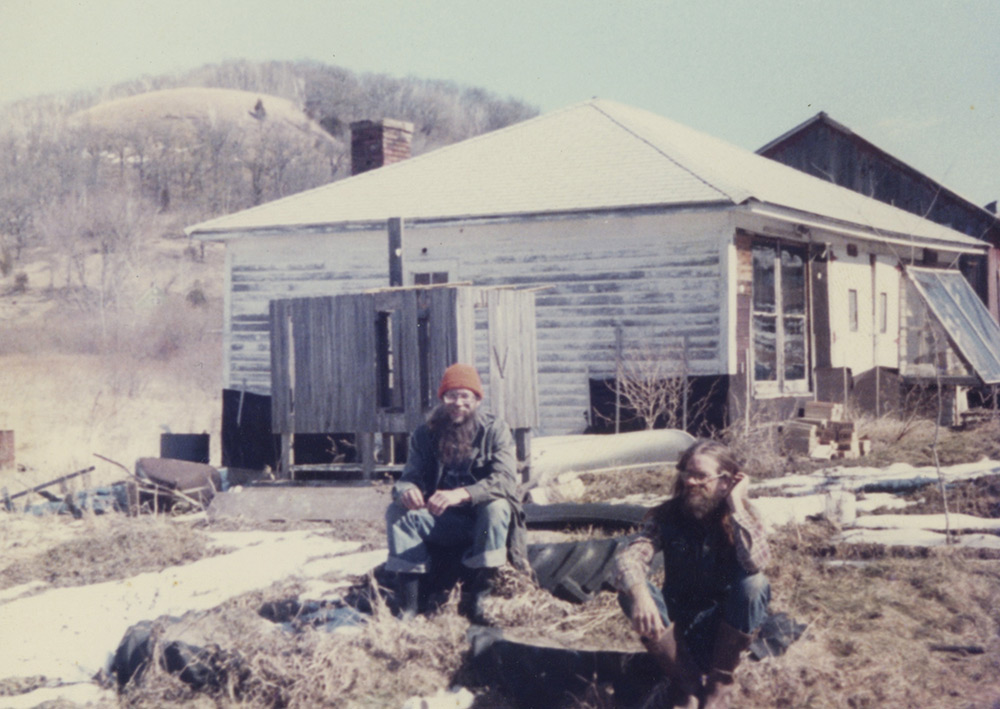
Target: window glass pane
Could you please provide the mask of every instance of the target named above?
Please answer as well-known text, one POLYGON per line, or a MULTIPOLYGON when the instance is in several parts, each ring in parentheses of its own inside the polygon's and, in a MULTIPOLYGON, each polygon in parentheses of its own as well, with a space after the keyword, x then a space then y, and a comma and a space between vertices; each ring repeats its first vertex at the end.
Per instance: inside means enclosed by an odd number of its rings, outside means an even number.
POLYGON ((887 322, 887 314, 888 308, 887 293, 884 292, 880 293, 879 306, 879 321, 880 323, 879 327, 880 333, 886 333, 888 329, 887 322))
POLYGON ((754 246, 752 250, 753 270, 753 308, 754 312, 774 313, 776 308, 775 291, 775 251, 773 247, 767 246, 754 246))
POLYGON ((754 376, 757 381, 777 381, 776 336, 776 317, 765 315, 755 315, 753 321, 754 335, 753 339, 754 347, 754 376))
POLYGON ((805 319, 798 317, 785 317, 783 321, 784 333, 784 380, 803 380, 806 376, 806 336, 805 319))
POLYGON ((413 273, 413 279, 414 285, 429 285, 431 282, 431 274, 427 273, 413 273))
POLYGON ((448 272, 435 272, 432 275, 431 282, 435 284, 448 283, 448 272))
POLYGON ((1000 382, 1000 329, 962 274, 956 271, 931 271, 910 268, 907 272, 921 288, 921 294, 959 350, 986 384, 1000 382))
POLYGON ((785 247, 781 248, 781 258, 782 312, 786 315, 804 315, 806 299, 805 274, 805 262, 804 251, 785 247))
POLYGON ((853 289, 848 291, 849 301, 848 305, 849 313, 849 329, 853 332, 857 332, 859 328, 858 313, 858 291, 853 289))

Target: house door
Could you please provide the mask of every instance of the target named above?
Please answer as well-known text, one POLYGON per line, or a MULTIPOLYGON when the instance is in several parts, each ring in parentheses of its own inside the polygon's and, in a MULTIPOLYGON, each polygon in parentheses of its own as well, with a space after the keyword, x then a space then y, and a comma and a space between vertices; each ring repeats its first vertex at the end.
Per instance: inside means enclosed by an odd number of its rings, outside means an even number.
POLYGON ((807 253, 805 248, 777 242, 759 240, 751 246, 752 270, 751 341, 753 361, 754 394, 760 396, 774 396, 808 392, 808 339, 806 267, 807 253))

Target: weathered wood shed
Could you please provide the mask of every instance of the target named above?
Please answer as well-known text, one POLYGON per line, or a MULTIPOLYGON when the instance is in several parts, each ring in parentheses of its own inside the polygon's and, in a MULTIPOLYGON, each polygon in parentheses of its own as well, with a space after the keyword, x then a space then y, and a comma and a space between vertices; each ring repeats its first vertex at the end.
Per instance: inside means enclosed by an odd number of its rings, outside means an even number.
POLYGON ((477 348, 485 355, 488 371, 485 405, 513 429, 524 450, 530 430, 538 426, 538 402, 536 380, 534 291, 456 285, 381 289, 361 293, 273 300, 270 304, 271 401, 273 430, 284 438, 282 469, 292 469, 289 451, 293 434, 350 433, 358 440, 364 468, 370 473, 373 465, 373 435, 411 433, 437 403, 437 386, 446 368, 454 362, 475 362, 477 348))
MULTIPOLYGON (((271 384, 269 302, 276 299, 355 292, 388 284, 387 219, 402 217, 406 236, 391 248, 403 284, 465 282, 480 286, 540 287, 536 296, 539 434, 579 433, 593 424, 596 397, 630 351, 675 352, 682 346, 685 376, 715 384, 712 406, 721 421, 741 417, 758 404, 782 415, 805 400, 834 393, 833 383, 873 371, 902 369, 904 265, 954 270, 963 256, 983 257, 988 247, 982 241, 780 164, 645 111, 595 99, 387 167, 189 228, 190 236, 227 243, 224 383, 267 395, 271 384)), ((487 351, 476 349, 476 365, 485 372, 487 351)))

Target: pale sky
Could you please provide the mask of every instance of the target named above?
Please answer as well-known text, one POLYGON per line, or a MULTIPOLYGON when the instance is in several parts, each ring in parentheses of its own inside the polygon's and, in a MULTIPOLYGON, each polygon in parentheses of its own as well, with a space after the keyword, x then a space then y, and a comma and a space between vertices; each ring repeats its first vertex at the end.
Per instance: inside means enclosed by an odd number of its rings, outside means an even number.
POLYGON ((523 100, 545 112, 597 96, 645 108, 753 151, 821 110, 876 145, 980 205, 1000 197, 1000 3, 995 0, 632 0, 223 0, 0 0, 0 103, 32 95, 96 88, 145 75, 178 72, 226 59, 275 60, 311 59, 356 71, 448 80, 523 100))

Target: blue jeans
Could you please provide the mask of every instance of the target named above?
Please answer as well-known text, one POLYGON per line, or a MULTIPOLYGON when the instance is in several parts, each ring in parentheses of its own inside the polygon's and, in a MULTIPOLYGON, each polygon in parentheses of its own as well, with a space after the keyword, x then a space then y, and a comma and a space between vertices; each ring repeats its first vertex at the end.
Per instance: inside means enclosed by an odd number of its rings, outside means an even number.
MULTIPOLYGON (((666 626, 676 622, 692 653, 700 665, 707 669, 711 660, 712 650, 719 622, 723 621, 746 634, 752 634, 762 625, 767 616, 767 609, 770 599, 770 585, 764 573, 742 574, 727 588, 725 596, 709 602, 700 608, 689 608, 676 603, 669 607, 661 590, 647 581, 648 588, 666 626)), ((627 593, 619 593, 619 602, 626 615, 631 619, 632 599, 627 593)))
POLYGON ((434 516, 426 509, 408 510, 401 504, 395 502, 389 505, 386 514, 389 556, 385 567, 387 571, 422 574, 429 572, 430 554, 427 543, 440 546, 467 547, 461 561, 468 568, 501 567, 507 559, 507 536, 512 514, 510 503, 504 498, 472 506, 449 507, 439 516, 434 516))

